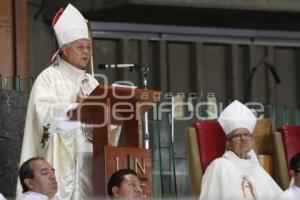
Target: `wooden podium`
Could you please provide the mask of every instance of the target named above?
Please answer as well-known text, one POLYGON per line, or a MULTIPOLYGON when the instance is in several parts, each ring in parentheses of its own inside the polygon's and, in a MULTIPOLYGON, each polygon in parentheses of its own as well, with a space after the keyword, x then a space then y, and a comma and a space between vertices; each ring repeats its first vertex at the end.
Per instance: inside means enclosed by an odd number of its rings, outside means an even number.
POLYGON ((137 172, 142 183, 144 193, 148 196, 152 197, 152 169, 151 154, 150 150, 143 149, 142 123, 141 118, 146 111, 155 104, 153 103, 160 99, 161 92, 152 90, 148 90, 123 87, 104 86, 99 85, 94 90, 79 106, 72 118, 80 121, 83 123, 88 124, 93 135, 93 159, 94 163, 93 168, 94 193, 96 197, 103 197, 107 195, 106 189, 109 178, 117 169, 125 168, 129 168, 133 169, 137 172), (126 147, 112 147, 111 138, 112 133, 111 128, 112 123, 114 125, 122 125, 122 133, 125 139, 126 147))

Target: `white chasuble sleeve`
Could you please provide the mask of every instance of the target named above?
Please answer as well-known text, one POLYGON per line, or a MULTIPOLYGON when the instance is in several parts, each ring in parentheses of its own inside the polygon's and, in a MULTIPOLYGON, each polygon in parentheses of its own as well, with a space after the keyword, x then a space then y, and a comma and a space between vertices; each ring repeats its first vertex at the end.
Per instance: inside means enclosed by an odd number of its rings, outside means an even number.
MULTIPOLYGON (((34 84, 29 99, 26 119, 20 163, 21 164, 29 158, 38 156, 43 157, 50 162, 60 176, 56 179, 63 179, 70 182, 72 181, 74 173, 74 160, 72 132, 65 132, 62 134, 57 130, 57 126, 60 121, 66 119, 66 111, 69 105, 75 101, 78 90, 75 85, 73 86, 69 83, 64 81, 64 79, 60 72, 52 67, 48 67, 39 75, 34 84)), ((65 192, 70 193, 73 188, 72 184, 64 184, 65 192)), ((17 193, 17 199, 21 199, 21 190, 20 185, 18 182, 17 193)))
MULTIPOLYGON (((74 108, 74 103, 79 91, 79 86, 73 82, 56 67, 48 67, 39 75, 34 84, 31 93, 28 105, 25 128, 22 148, 21 163, 31 157, 38 156, 44 156, 47 150, 48 145, 52 139, 53 135, 63 133, 62 137, 67 134, 71 134, 69 126, 67 131, 59 129, 61 122, 67 120, 67 111, 74 108)), ((76 126, 80 126, 79 121, 76 126)))
POLYGON ((225 164, 228 163, 230 167, 230 164, 223 158, 218 158, 211 163, 206 170, 203 178, 202 181, 201 191, 199 200, 231 200, 235 199, 236 195, 234 194, 239 193, 236 188, 232 187, 232 185, 236 185, 232 182, 233 180, 230 173, 230 169, 223 169, 229 166, 225 164))
POLYGON ((67 116, 68 108, 70 104, 70 100, 63 96, 61 96, 63 89, 63 82, 55 80, 50 80, 46 77, 40 76, 36 81, 35 87, 32 92, 31 100, 33 108, 33 112, 32 117, 35 117, 35 122, 32 122, 31 127, 36 127, 38 130, 38 137, 40 137, 40 145, 42 149, 46 149, 50 138, 52 134, 57 132, 57 127, 61 121, 67 120, 67 116))

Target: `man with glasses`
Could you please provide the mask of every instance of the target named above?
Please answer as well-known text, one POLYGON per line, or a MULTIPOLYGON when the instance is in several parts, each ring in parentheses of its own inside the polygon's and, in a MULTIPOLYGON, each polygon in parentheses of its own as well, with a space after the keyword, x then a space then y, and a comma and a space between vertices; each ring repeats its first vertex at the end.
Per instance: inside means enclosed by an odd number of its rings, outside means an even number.
POLYGON ((226 150, 222 157, 215 159, 208 167, 205 172, 202 182, 200 200, 243 200, 245 199, 266 200, 264 199, 273 200, 283 192, 270 176, 259 164, 253 152, 254 142, 252 135, 257 119, 250 109, 238 101, 234 101, 222 112, 218 120, 227 137, 226 150))
POLYGON ((124 199, 131 200, 135 199, 136 200, 140 200, 144 199, 144 197, 143 192, 140 186, 140 182, 138 176, 136 172, 130 169, 120 169, 113 174, 110 179, 107 186, 107 192, 111 199, 124 199))
POLYGON ((290 188, 283 192, 277 200, 299 200, 300 198, 300 152, 299 152, 291 158, 289 170, 289 172, 294 181, 294 182, 290 187, 290 188))

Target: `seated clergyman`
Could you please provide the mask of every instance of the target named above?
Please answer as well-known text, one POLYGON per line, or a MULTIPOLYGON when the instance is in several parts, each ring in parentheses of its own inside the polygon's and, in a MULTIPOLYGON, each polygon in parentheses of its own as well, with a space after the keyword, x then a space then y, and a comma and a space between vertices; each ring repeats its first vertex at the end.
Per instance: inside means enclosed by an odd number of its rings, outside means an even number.
POLYGON ((107 186, 108 195, 109 195, 111 199, 115 199, 140 200, 144 199, 143 191, 142 190, 140 184, 139 178, 136 172, 130 169, 120 169, 113 174, 110 179, 107 186))
POLYGON ((273 200, 283 192, 270 176, 259 164, 250 152, 253 152, 254 142, 252 135, 257 120, 251 110, 238 101, 234 101, 222 112, 218 120, 226 135, 227 139, 226 146, 227 150, 222 157, 215 159, 208 167, 205 172, 202 182, 200 200, 242 200, 246 199, 265 200, 273 200))
POLYGON ((293 182, 287 190, 283 192, 277 200, 299 200, 300 198, 300 152, 299 152, 291 158, 290 164, 289 167, 289 172, 293 180, 293 182))

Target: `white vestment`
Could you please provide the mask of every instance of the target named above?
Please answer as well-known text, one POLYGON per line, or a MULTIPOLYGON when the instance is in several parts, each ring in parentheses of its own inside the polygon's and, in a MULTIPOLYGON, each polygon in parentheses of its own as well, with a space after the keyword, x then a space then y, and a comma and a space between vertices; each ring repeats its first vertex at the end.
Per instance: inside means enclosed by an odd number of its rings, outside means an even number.
MULTIPOLYGON (((92 145, 84 134, 79 122, 71 122, 67 120, 66 113, 75 102, 80 91, 83 83, 93 89, 98 85, 98 81, 89 75, 83 70, 76 68, 62 59, 58 56, 55 62, 38 76, 33 86, 29 100, 23 142, 20 164, 32 157, 39 156, 43 157, 52 165, 55 170, 58 186, 58 190, 57 195, 58 199, 66 200, 73 199, 89 199, 86 195, 92 193, 92 145)), ((17 198, 20 194, 20 184, 18 184, 17 198)))
POLYGON ((252 199, 259 200, 273 200, 280 195, 282 191, 272 178, 269 175, 261 166, 251 160, 241 159, 234 153, 231 151, 226 151, 223 156, 214 160, 208 167, 205 172, 202 182, 201 192, 199 200, 248 200, 252 199))
POLYGON ((295 186, 297 185, 292 185, 292 186, 281 194, 276 200, 299 200, 300 198, 300 187, 295 186))

